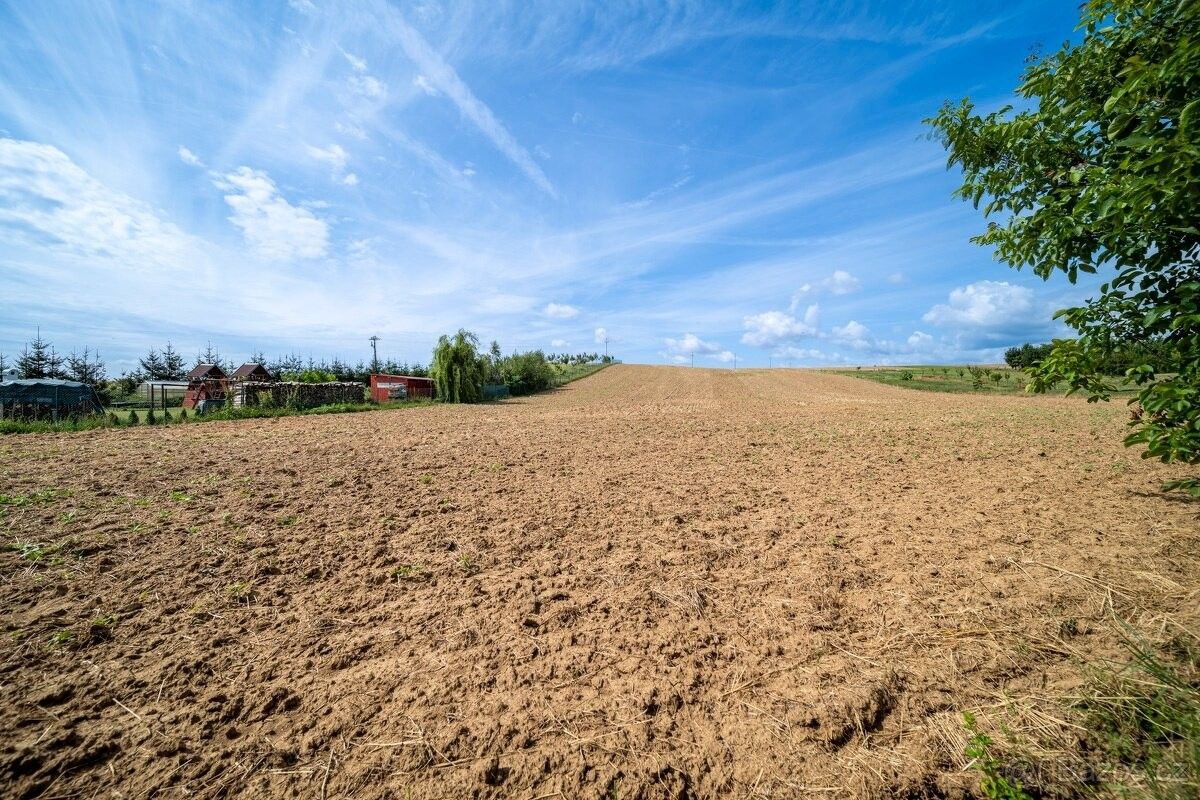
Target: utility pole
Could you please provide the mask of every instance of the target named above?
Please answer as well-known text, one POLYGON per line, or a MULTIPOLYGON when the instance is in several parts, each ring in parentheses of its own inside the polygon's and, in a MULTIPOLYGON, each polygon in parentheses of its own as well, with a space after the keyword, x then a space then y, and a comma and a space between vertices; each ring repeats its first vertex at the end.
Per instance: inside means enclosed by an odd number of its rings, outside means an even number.
POLYGON ((377 342, 381 339, 376 334, 368 338, 371 343, 373 354, 372 367, 372 371, 377 373, 379 370, 379 363, 377 353, 377 342))
POLYGON ((604 338, 605 355, 607 361, 608 351, 609 337, 608 337, 607 332, 604 338))
POLYGON ((773 368, 773 356, 769 356, 769 368, 773 368))
POLYGON ((690 351, 690 366, 694 368, 694 351, 690 351))

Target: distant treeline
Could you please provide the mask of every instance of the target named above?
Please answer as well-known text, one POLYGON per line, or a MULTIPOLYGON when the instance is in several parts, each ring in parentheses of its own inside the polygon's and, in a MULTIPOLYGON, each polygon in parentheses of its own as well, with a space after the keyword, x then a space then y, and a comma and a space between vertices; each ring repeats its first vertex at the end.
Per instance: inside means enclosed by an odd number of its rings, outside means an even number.
MULTIPOLYGON (((1162 372, 1170 372, 1179 359, 1178 351, 1171 343, 1159 340, 1123 343, 1113 346, 1111 350, 1097 361, 1097 369, 1100 374, 1111 375, 1122 375, 1129 369, 1139 364, 1152 363, 1162 372)), ((1054 346, 1053 343, 1032 344, 1027 343, 1020 346, 1009 348, 1005 353, 1005 363, 1015 369, 1025 369, 1033 367, 1049 356, 1054 346)))

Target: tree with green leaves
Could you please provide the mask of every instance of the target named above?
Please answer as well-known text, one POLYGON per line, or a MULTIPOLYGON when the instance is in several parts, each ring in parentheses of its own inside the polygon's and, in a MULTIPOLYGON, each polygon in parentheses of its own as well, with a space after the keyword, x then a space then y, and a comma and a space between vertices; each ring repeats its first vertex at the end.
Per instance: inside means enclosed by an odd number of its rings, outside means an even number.
POLYGON ((433 352, 430 374, 434 381, 438 398, 446 402, 457 403, 469 403, 480 402, 483 398, 483 387, 487 370, 487 358, 478 353, 479 339, 472 333, 461 328, 453 337, 441 336, 433 352))
MULTIPOLYGON (((1018 269, 1029 267, 1044 280, 1061 271, 1073 284, 1081 273, 1112 272, 1094 299, 1056 314, 1079 334, 1075 339, 1055 341, 1052 352, 1031 370, 1031 389, 1045 391, 1060 383, 1095 400, 1107 400, 1116 386, 1101 368, 1116 350, 1142 344, 1132 351, 1145 354, 1126 370, 1124 380, 1139 386, 1127 445, 1144 445, 1144 455, 1167 462, 1200 463, 1200 0, 1092 0, 1083 6, 1079 40, 1030 63, 1018 88, 1023 103, 981 115, 968 98, 945 106, 929 121, 949 152, 949 165, 961 168, 964 180, 957 193, 993 219, 974 242, 994 248, 996 259, 1018 269)), ((1166 484, 1200 496, 1200 479, 1166 484)))

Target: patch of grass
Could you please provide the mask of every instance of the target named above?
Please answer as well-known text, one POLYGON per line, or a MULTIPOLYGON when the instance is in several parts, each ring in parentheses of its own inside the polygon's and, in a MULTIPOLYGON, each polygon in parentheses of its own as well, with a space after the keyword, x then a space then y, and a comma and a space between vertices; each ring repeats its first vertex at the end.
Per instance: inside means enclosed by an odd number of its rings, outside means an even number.
POLYGON ((433 476, 429 474, 424 474, 419 477, 420 483, 427 485, 432 484, 433 480, 433 476))
POLYGON ((169 493, 169 497, 172 501, 180 503, 190 503, 193 499, 193 497, 179 490, 174 490, 169 493))
POLYGON ((43 505, 55 502, 57 500, 68 496, 68 492, 54 488, 46 488, 23 495, 10 495, 0 494, 0 506, 8 506, 19 507, 33 505, 43 505))
MULTIPOLYGON (((1014 395, 1025 394, 1025 387, 1028 382, 1024 372, 1006 367, 975 367, 906 366, 896 367, 861 368, 850 370, 824 370, 830 373, 869 380, 882 384, 918 390, 958 393, 1004 394, 1014 395)), ((1113 396, 1127 395, 1132 396, 1136 391, 1136 387, 1118 388, 1113 396)), ((1122 378, 1114 378, 1117 383, 1122 378)))
POLYGON ((593 375, 611 364, 602 363, 588 363, 571 365, 551 364, 555 374, 552 383, 553 388, 593 375))
POLYGON ((459 558, 457 562, 458 567, 468 576, 476 574, 480 569, 470 554, 464 552, 459 558))
POLYGON ((1093 667, 1091 678, 1077 706, 1083 718, 1088 746, 1111 763, 1123 765, 1140 778, 1141 787, 1131 795, 1161 800, 1168 798, 1200 797, 1200 641, 1182 635, 1156 648, 1127 631, 1123 643, 1132 660, 1126 665, 1093 667))
POLYGON ((9 545, 9 549, 19 554, 22 559, 35 563, 39 563, 46 559, 51 551, 45 546, 34 542, 17 540, 13 542, 9 545))
POLYGON ((278 524, 286 527, 294 525, 298 520, 298 515, 286 515, 281 517, 277 521, 278 524))
MULTIPOLYGON (((7 549, 17 553, 22 559, 34 564, 43 565, 52 567, 61 565, 66 562, 66 557, 63 544, 52 544, 46 545, 26 540, 15 540, 9 544, 7 549)), ((66 547, 70 548, 74 545, 69 543, 66 547)))
MULTIPOLYGON (((1034 797, 1119 797, 1143 800, 1189 800, 1200 797, 1200 639, 1186 632, 1156 647, 1126 628, 1121 635, 1127 659, 1084 664, 1084 684, 1063 704, 1068 707, 1069 729, 1063 738, 1032 741, 1001 726, 1006 738, 1002 743, 979 731, 974 715, 963 714, 969 738, 965 752, 971 767, 979 772, 981 793, 992 800, 1029 800, 1034 797)), ((1060 634, 1067 639, 1079 634, 1075 618, 1060 623, 1060 634)))
POLYGON ((226 596, 232 600, 238 601, 251 599, 253 596, 253 587, 248 581, 238 581, 227 586, 225 590, 226 596))
MULTIPOLYGON (((149 409, 120 409, 100 414, 57 422, 42 421, 0 420, 0 434, 51 433, 84 431, 105 428, 137 427, 138 423, 153 424, 172 420, 172 414, 169 410, 164 421, 161 408, 152 414, 149 409)), ((436 401, 423 398, 409 400, 382 404, 368 403, 342 403, 325 405, 307 409, 294 409, 286 407, 247 407, 227 408, 200 416, 187 416, 181 408, 175 411, 174 420, 195 422, 249 419, 362 412, 404 408, 428 405, 436 401)))

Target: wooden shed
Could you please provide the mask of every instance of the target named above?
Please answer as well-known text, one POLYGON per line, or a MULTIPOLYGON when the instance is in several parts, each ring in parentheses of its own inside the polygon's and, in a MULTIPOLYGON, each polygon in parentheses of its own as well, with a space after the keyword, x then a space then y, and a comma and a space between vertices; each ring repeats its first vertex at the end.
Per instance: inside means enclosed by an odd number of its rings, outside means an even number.
POLYGON ((254 363, 244 363, 231 375, 231 380, 235 382, 251 381, 254 382, 269 382, 274 379, 269 372, 262 364, 254 363))
POLYGON ((195 409, 202 405, 223 405, 228 385, 228 376, 219 366, 212 364, 199 364, 187 376, 188 386, 183 401, 183 408, 195 409))

